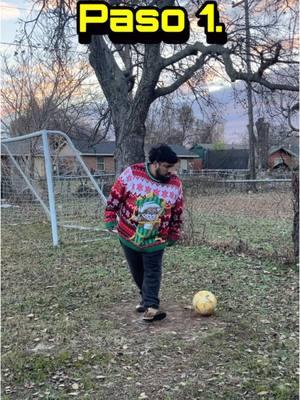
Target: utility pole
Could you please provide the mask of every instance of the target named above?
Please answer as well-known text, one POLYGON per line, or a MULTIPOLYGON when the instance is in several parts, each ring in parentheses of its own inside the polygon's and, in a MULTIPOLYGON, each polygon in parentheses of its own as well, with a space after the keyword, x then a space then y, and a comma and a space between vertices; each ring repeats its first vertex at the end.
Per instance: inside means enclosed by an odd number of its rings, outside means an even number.
POLYGON ((250 34, 249 11, 249 4, 248 0, 244 0, 232 5, 233 8, 240 5, 240 4, 244 3, 245 17, 245 22, 246 44, 246 63, 248 79, 246 84, 247 88, 248 117, 249 146, 249 159, 250 179, 256 179, 255 156, 255 143, 254 124, 253 109, 252 90, 250 78, 251 72, 250 43, 250 34))

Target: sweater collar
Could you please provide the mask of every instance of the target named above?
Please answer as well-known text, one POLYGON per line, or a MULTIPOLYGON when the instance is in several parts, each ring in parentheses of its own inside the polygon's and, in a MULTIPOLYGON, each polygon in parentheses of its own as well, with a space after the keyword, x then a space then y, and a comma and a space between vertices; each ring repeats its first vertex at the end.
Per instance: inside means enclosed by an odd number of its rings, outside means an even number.
POLYGON ((151 179, 155 181, 156 182, 161 183, 163 182, 161 182, 153 176, 153 175, 150 170, 150 163, 147 163, 146 161, 145 165, 146 171, 148 175, 150 178, 151 179))

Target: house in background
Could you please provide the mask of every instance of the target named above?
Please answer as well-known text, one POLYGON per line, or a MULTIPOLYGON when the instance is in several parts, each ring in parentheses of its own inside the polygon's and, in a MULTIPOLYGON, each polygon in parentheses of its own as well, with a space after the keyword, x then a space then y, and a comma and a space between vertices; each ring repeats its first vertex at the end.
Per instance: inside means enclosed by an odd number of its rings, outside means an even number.
MULTIPOLYGON (((115 142, 102 142, 90 146, 87 140, 73 140, 74 145, 81 154, 83 160, 89 169, 91 171, 96 174, 115 174, 115 161, 114 157, 115 149, 115 142)), ((180 160, 179 163, 179 172, 183 173, 193 169, 197 166, 198 155, 190 151, 179 145, 169 145, 177 155, 180 160)), ((66 144, 60 153, 60 157, 67 157, 72 155, 73 153, 66 144)), ((145 154, 147 154, 152 146, 153 145, 145 145, 145 154)))
MULTIPOLYGON (((179 159, 179 166, 178 171, 181 173, 188 173, 188 172, 197 170, 199 167, 199 158, 197 154, 188 150, 183 146, 179 145, 173 145, 171 144, 170 146, 172 149, 177 155, 179 159)), ((147 145, 146 144, 145 149, 147 155, 150 149, 151 149, 152 145, 147 145)))
POLYGON ((44 179, 45 175, 45 167, 43 150, 40 143, 35 143, 28 141, 12 142, 7 144, 6 146, 1 142, 1 195, 2 199, 7 199, 14 195, 14 199, 31 199, 30 194, 26 191, 29 187, 21 175, 21 170, 31 180, 37 180, 44 179), (19 171, 16 167, 12 160, 10 155, 12 155, 16 163, 19 167, 19 171))
POLYGON ((288 145, 277 146, 271 147, 269 151, 268 165, 271 170, 280 169, 288 170, 292 170, 299 165, 299 145, 286 144, 288 145))
POLYGON ((44 156, 42 146, 39 142, 35 144, 29 140, 25 141, 19 141, 8 143, 6 148, 1 142, 1 164, 2 172, 7 171, 12 169, 12 163, 8 153, 7 148, 17 162, 20 166, 22 170, 30 176, 37 177, 42 177, 45 175, 44 160, 44 156))
MULTIPOLYGON (((188 151, 185 147, 178 145, 169 145, 179 158, 178 172, 183 173, 188 173, 217 170, 248 170, 249 154, 249 149, 242 145, 229 144, 223 144, 219 149, 213 144, 198 144, 188 151)), ((95 145, 89 145, 88 140, 79 140, 73 139, 73 143, 79 152, 83 160, 91 172, 95 174, 115 174, 115 162, 114 155, 116 146, 114 141, 102 142, 95 145)), ((39 178, 44 178, 45 174, 44 159, 42 144, 38 142, 33 146, 31 141, 25 141, 23 142, 14 142, 9 144, 9 148, 12 154, 21 166, 29 175, 39 178)), ((268 164, 270 170, 282 169, 291 170, 298 166, 299 162, 299 138, 290 138, 289 141, 285 141, 282 145, 274 146, 269 149, 268 164)), ((61 174, 77 174, 73 171, 75 163, 74 153, 67 143, 58 150, 50 147, 53 159, 53 163, 54 173, 61 174)), ((12 166, 6 148, 2 144, 1 149, 1 159, 2 171, 8 172, 12 166)), ((145 154, 147 155, 152 145, 145 145, 145 154)))
POLYGON ((245 149, 229 149, 227 150, 208 150, 204 165, 205 169, 228 170, 247 170, 249 166, 249 150, 245 149))
POLYGON ((215 144, 198 144, 190 150, 199 155, 199 162, 201 165, 201 169, 210 170, 248 170, 249 154, 249 149, 245 145, 227 144, 222 144, 219 149, 215 144))
MULTIPOLYGON (((103 142, 90 146, 87 140, 73 140, 73 143, 90 171, 94 174, 115 174, 115 161, 114 157, 115 149, 115 142, 103 142)), ((32 149, 32 142, 28 141, 16 142, 8 144, 10 151, 23 170, 30 175, 37 178, 45 178, 45 173, 43 149, 40 143, 36 144, 32 149)), ((50 146, 51 155, 53 160, 53 166, 54 174, 65 175, 76 175, 75 168, 77 164, 75 160, 74 152, 66 142, 60 149, 54 149, 50 146)), ((169 145, 177 155, 179 159, 178 169, 181 174, 193 170, 197 167, 198 155, 193 153, 179 145, 169 145)), ((6 171, 11 170, 11 161, 4 145, 1 145, 1 159, 2 171, 6 171)), ((145 145, 145 153, 147 155, 152 145, 145 145)))

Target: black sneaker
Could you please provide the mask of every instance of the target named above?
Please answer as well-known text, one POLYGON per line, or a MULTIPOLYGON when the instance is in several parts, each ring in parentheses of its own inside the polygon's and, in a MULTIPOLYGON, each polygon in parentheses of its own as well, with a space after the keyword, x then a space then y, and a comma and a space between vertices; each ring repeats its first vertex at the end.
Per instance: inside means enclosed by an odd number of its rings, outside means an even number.
POLYGON ((136 306, 135 310, 136 308, 136 312, 141 313, 146 311, 146 310, 143 304, 141 303, 140 303, 136 306))
POLYGON ((161 310, 150 307, 145 310, 143 318, 144 321, 149 322, 158 321, 163 319, 166 318, 167 314, 161 310))

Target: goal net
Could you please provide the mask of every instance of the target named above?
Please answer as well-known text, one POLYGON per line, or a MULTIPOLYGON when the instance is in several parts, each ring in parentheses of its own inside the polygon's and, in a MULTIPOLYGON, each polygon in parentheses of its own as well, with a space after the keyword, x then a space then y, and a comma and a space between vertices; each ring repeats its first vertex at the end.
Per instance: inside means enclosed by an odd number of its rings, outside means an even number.
POLYGON ((1 202, 2 228, 9 226, 19 234, 22 241, 35 240, 31 237, 30 232, 38 232, 38 240, 52 241, 54 245, 65 243, 99 240, 108 233, 104 230, 103 213, 106 202, 105 196, 103 192, 109 183, 106 175, 100 174, 93 170, 91 172, 68 136, 62 132, 52 131, 42 131, 14 138, 1 140, 1 202))

